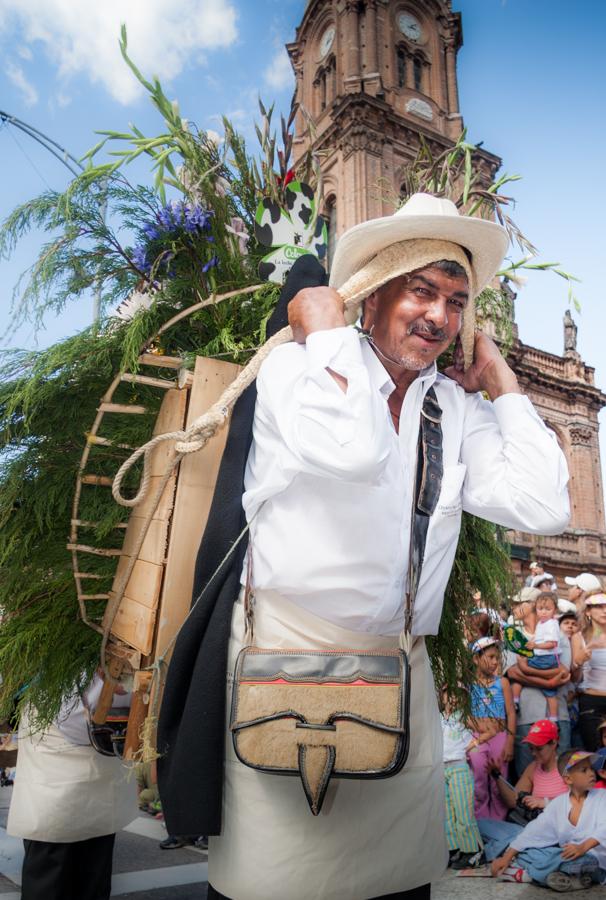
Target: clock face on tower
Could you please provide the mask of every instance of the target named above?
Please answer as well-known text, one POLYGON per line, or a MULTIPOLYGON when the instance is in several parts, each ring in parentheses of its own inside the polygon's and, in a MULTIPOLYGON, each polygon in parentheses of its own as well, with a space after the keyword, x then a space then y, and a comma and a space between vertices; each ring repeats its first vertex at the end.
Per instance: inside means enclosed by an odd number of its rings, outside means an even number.
POLYGON ((413 14, 406 12, 402 12, 398 17, 398 26, 402 34, 411 40, 416 42, 420 42, 423 36, 422 26, 413 14))
POLYGON ((319 46, 320 58, 323 58, 328 53, 332 46, 335 35, 335 26, 329 26, 322 35, 319 46))

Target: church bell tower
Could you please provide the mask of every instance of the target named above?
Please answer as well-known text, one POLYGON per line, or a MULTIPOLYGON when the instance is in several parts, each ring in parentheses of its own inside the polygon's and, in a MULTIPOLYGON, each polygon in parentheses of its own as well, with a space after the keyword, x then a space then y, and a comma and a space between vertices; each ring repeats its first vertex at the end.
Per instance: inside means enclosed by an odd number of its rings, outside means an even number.
MULTIPOLYGON (((451 9, 451 0, 309 0, 294 41, 287 46, 296 77, 298 100, 314 124, 314 148, 321 157, 324 182, 325 209, 332 238, 356 223, 393 212, 393 205, 385 195, 399 196, 401 167, 417 153, 422 136, 438 154, 460 136, 463 126, 457 90, 456 55, 462 44, 461 15, 451 9)), ((476 163, 484 171, 489 184, 500 165, 499 158, 479 150, 476 163)), ((301 112, 296 122, 295 155, 304 149, 305 120, 301 112)))

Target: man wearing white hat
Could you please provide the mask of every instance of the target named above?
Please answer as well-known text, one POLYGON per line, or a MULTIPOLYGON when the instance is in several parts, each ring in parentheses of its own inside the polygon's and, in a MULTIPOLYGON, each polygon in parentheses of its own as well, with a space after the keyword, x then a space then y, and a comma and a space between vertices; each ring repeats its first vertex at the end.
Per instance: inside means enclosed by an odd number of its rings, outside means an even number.
POLYGON ((568 587, 568 599, 575 604, 578 613, 583 613, 585 606, 585 599, 590 592, 603 590, 600 580, 593 574, 588 572, 584 572, 575 577, 569 576, 565 577, 565 582, 568 587))
MULTIPOLYGON (((246 470, 243 503, 250 530, 256 644, 278 648, 397 648, 404 621, 417 464, 421 457, 436 485, 434 510, 428 520, 412 620, 410 746, 407 761, 399 775, 379 780, 331 779, 321 815, 311 816, 298 779, 264 774, 240 764, 226 738, 222 833, 209 841, 209 898, 307 900, 366 900, 385 897, 428 898, 430 882, 442 875, 448 856, 445 842, 440 723, 424 637, 438 632, 444 593, 455 554, 463 509, 508 527, 543 534, 561 533, 569 521, 566 463, 554 437, 539 418, 495 344, 485 334, 474 334, 474 300, 497 272, 508 243, 506 231, 493 222, 462 216, 450 201, 418 193, 394 215, 363 223, 347 231, 338 242, 328 285, 301 290, 289 304, 289 318, 296 341, 273 350, 259 371, 252 445, 246 470), (428 448, 418 440, 428 392, 441 430, 441 448, 428 448), (436 359, 456 341, 455 364, 442 375, 437 372, 436 359), (361 330, 351 327, 363 302, 361 330)), ((245 641, 241 600, 235 605, 229 649, 228 673, 245 641)))

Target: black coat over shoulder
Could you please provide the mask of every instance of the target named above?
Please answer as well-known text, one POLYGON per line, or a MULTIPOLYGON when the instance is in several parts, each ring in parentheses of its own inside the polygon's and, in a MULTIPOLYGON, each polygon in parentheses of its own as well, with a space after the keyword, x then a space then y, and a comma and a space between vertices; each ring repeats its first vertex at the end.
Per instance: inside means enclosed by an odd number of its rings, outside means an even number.
MULTIPOLYGON (((254 383, 241 396, 235 406, 208 520, 196 560, 193 600, 202 595, 178 637, 169 667, 158 727, 158 781, 168 833, 182 835, 218 835, 221 830, 222 795, 226 707, 226 664, 233 605, 239 593, 241 571, 246 549, 246 539, 242 540, 210 585, 209 580, 246 524, 241 502, 245 467, 252 439, 252 428, 256 398, 256 387, 254 383)), ((302 288, 326 284, 325 272, 314 256, 302 256, 294 265, 267 326, 268 337, 287 324, 287 303, 302 288)))

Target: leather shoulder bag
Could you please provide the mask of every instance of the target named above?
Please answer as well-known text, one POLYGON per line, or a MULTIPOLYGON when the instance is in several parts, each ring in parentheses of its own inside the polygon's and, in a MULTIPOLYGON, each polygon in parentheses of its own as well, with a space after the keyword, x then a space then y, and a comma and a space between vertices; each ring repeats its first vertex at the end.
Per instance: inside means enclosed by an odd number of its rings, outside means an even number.
MULTIPOLYGON (((410 668, 408 658, 412 643, 411 632, 414 602, 419 582, 430 516, 437 505, 443 472, 441 412, 433 387, 424 397, 419 433, 404 623, 399 649, 385 651, 284 649, 275 650, 249 645, 240 650, 236 665, 230 724, 236 756, 243 764, 262 772, 300 777, 312 814, 319 815, 331 777, 368 779, 392 777, 404 767, 409 747, 410 668)), ((254 598, 251 589, 251 557, 249 545, 248 573, 244 601, 248 635, 252 636, 254 598)))

